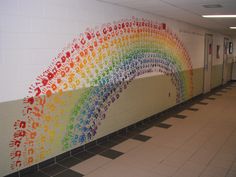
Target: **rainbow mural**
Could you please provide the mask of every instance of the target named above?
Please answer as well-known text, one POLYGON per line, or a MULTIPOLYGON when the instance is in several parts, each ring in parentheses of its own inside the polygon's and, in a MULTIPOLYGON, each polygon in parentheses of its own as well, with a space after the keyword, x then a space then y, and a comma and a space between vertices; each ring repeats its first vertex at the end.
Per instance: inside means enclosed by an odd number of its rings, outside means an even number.
POLYGON ((40 162, 53 154, 53 146, 60 146, 62 152, 79 146, 93 140, 101 123, 106 117, 106 113, 110 106, 119 98, 122 93, 135 78, 140 77, 147 77, 149 73, 161 73, 169 76, 176 89, 176 103, 179 103, 191 97, 193 92, 192 79, 192 67, 190 58, 183 44, 173 32, 163 23, 159 23, 145 19, 132 17, 134 18, 124 19, 111 23, 105 24, 100 27, 90 28, 73 40, 52 62, 48 69, 43 72, 29 88, 29 95, 24 99, 23 104, 24 108, 22 118, 18 120, 14 123, 14 133, 10 143, 11 152, 10 156, 12 160, 11 168, 14 170, 40 162), (76 103, 73 108, 68 110, 66 100, 63 94, 72 90, 84 90, 76 99, 76 103), (65 112, 69 113, 67 117, 63 116, 65 112))

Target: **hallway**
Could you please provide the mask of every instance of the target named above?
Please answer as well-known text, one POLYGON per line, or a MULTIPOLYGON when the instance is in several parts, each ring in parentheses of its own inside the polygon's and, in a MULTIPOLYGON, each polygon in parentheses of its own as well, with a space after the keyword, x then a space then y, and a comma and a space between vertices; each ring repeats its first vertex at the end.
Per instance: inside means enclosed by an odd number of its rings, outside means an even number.
POLYGON ((153 0, 147 1, 137 0, 0 0, 0 80, 1 84, 0 91, 0 177, 165 177, 236 177, 236 45, 236 5, 235 0, 220 1, 216 0, 153 0))
POLYGON ((66 158, 53 165, 43 168, 36 174, 26 175, 29 177, 35 176, 40 177, 46 176, 67 177, 67 176, 74 177, 84 176, 89 177, 180 177, 236 177, 236 122, 235 115, 236 111, 235 107, 236 103, 236 84, 232 83, 222 89, 214 91, 208 96, 193 102, 191 107, 184 106, 185 109, 177 113, 168 113, 165 120, 161 122, 154 120, 128 131, 125 135, 121 134, 108 140, 93 146, 85 151, 75 154, 68 158, 66 158))

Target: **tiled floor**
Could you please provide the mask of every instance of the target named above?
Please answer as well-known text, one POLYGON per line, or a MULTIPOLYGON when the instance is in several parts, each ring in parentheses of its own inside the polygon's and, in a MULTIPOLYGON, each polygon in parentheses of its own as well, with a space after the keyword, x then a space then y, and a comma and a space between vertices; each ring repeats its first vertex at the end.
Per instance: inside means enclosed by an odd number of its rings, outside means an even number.
POLYGON ((196 101, 190 107, 186 107, 177 113, 170 114, 167 119, 161 122, 155 121, 144 126, 141 125, 131 130, 125 135, 121 135, 95 146, 85 151, 64 159, 53 165, 41 169, 38 173, 29 175, 26 177, 46 177, 50 176, 61 177, 78 177, 82 176, 89 177, 180 177, 236 177, 236 84, 233 83, 220 91, 215 92, 201 100, 196 101))

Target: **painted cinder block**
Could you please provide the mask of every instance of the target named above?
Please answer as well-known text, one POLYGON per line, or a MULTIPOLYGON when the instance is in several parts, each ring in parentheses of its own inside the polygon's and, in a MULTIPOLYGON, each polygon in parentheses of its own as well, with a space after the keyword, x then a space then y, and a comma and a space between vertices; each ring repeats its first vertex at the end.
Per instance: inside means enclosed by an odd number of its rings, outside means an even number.
POLYGON ((23 16, 9 15, 0 15, 1 25, 2 23, 1 29, 0 27, 1 32, 6 33, 30 33, 31 31, 31 19, 32 18, 23 16))
POLYGON ((19 1, 17 0, 1 0, 0 3, 0 10, 1 14, 12 15, 19 15, 19 1))
POLYGON ((24 16, 33 18, 37 17, 38 18, 43 18, 44 16, 44 6, 46 5, 46 1, 44 0, 19 0, 18 3, 19 1, 19 6, 18 11, 20 16, 24 16))

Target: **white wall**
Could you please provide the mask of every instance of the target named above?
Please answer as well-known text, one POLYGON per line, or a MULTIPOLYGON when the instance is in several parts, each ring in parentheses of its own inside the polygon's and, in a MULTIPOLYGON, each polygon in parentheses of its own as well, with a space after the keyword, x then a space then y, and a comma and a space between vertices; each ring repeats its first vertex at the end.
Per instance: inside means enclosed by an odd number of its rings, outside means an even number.
POLYGON ((202 37, 204 34, 204 30, 185 24, 147 14, 126 8, 120 7, 99 2, 95 0, 10 0, 0 0, 0 49, 0 82, 2 83, 0 89, 0 102, 21 99, 27 95, 28 88, 39 74, 49 65, 51 61, 74 37, 82 32, 88 27, 92 27, 124 18, 130 18, 134 16, 156 20, 160 22, 164 21, 181 36, 185 39, 190 52, 194 52, 196 57, 193 61, 193 66, 198 68, 203 66, 202 54, 196 53, 202 49, 202 37), (191 39, 192 37, 198 40, 197 44, 191 47, 191 39), (194 49, 198 46, 198 50, 194 49))
POLYGON ((233 52, 234 62, 236 62, 236 37, 235 37, 232 39, 233 43, 233 52))
MULTIPOLYGON (((159 17, 129 9, 99 2, 95 0, 1 0, 0 3, 0 80, 1 84, 0 90, 0 102, 21 99, 27 95, 28 88, 37 76, 49 65, 51 61, 74 37, 82 32, 88 27, 92 27, 124 18, 129 18, 133 16, 142 17, 154 20, 161 22, 164 21, 182 37, 193 58, 193 67, 198 68, 203 67, 203 53, 199 53, 203 47, 203 39, 205 30, 190 25, 159 17), (191 45, 193 40, 195 40, 194 45, 191 45)), ((223 50, 222 42, 223 36, 218 34, 214 34, 214 51, 218 42, 223 50)), ((213 64, 222 64, 222 58, 213 60, 213 64)))

